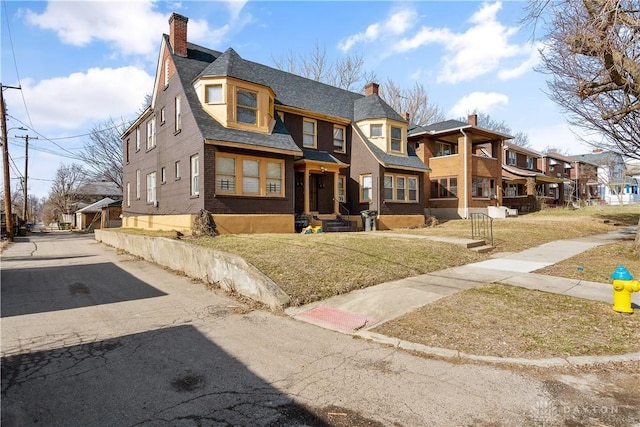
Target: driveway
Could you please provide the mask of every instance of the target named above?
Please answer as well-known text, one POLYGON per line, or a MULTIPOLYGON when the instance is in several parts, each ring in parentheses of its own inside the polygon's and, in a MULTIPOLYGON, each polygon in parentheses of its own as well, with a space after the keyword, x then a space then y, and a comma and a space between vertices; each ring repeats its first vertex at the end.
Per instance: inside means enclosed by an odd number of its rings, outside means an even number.
POLYGON ((609 370, 584 373, 550 372, 520 372, 491 366, 431 360, 256 309, 241 300, 95 242, 91 236, 60 232, 33 235, 14 244, 2 254, 1 292, 2 426, 165 426, 216 425, 286 426, 467 425, 551 425, 563 421, 603 420, 609 425, 629 425, 636 402, 624 389, 638 383, 621 381, 630 375, 612 376, 609 370))

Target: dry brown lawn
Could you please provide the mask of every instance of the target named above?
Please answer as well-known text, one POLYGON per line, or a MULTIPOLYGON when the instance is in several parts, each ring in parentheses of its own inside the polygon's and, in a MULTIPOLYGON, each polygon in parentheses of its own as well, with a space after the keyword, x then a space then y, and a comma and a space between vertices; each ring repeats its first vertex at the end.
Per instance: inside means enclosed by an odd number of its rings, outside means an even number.
POLYGON ((465 353, 500 357, 539 358, 590 355, 607 355, 640 352, 640 314, 628 315, 614 312, 609 304, 504 285, 492 284, 471 289, 446 297, 413 312, 375 328, 374 332, 429 346, 458 350, 465 353))

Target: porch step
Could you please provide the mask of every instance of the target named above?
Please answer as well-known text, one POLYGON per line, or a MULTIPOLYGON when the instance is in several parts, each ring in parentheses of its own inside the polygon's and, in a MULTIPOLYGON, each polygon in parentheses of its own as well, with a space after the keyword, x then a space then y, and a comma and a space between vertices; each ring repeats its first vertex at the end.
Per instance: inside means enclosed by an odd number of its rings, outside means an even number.
POLYGON ((486 253, 491 251, 495 248, 492 246, 487 244, 483 244, 485 245, 472 247, 470 249, 473 251, 480 253, 486 253))
POLYGON ((464 245, 465 245, 467 249, 472 249, 484 246, 485 244, 486 246, 486 241, 484 240, 467 240, 464 245))
POLYGON ((356 224, 354 221, 334 220, 323 220, 323 232, 349 232, 356 231, 356 224))

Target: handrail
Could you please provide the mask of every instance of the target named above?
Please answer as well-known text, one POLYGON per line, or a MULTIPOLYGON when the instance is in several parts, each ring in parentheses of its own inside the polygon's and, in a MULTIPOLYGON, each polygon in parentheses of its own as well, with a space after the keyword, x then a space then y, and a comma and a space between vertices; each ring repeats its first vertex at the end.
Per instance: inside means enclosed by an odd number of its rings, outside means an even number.
POLYGON ((472 213, 470 214, 472 229, 472 239, 481 238, 488 242, 487 243, 493 246, 493 232, 492 227, 493 219, 488 215, 484 213, 472 213))

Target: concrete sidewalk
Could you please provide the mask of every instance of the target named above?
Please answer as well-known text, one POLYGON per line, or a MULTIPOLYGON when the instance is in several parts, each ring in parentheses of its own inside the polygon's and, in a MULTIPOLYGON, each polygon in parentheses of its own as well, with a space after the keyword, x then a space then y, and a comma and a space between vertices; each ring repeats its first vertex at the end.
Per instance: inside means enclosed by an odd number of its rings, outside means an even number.
MULTIPOLYGON (((517 253, 505 254, 497 258, 377 285, 299 307, 287 308, 286 313, 299 320, 337 331, 351 333, 367 330, 451 294, 483 284, 498 283, 612 303, 612 283, 600 283, 535 274, 531 272, 567 259, 590 249, 613 241, 626 240, 634 237, 637 227, 629 227, 602 234, 583 238, 555 241, 517 253)), ((640 297, 637 293, 632 295, 635 303, 640 305, 640 297)))

